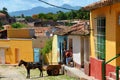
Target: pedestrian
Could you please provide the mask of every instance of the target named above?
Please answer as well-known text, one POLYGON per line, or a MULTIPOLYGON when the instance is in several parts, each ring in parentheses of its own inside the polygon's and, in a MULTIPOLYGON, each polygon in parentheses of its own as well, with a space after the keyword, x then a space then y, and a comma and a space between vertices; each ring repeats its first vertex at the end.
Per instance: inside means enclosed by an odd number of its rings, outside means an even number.
POLYGON ((72 48, 69 49, 71 50, 67 50, 65 54, 66 56, 66 65, 70 65, 69 64, 72 60, 72 48))

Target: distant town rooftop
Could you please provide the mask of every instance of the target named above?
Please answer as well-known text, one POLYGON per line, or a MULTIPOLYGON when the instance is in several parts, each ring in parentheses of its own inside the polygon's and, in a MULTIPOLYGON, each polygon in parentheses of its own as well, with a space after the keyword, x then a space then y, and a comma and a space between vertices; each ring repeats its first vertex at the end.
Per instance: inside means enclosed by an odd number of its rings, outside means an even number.
POLYGON ((2 13, 0 13, 0 17, 5 17, 6 15, 2 13))

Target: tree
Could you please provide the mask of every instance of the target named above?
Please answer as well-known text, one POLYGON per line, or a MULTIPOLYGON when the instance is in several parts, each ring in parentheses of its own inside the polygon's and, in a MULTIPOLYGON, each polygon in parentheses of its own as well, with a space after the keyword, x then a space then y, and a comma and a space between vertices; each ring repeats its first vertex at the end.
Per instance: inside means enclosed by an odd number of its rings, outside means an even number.
POLYGON ((38 14, 33 14, 32 17, 34 19, 38 19, 39 18, 38 14))
POLYGON ((66 20, 67 18, 66 14, 64 12, 60 11, 58 11, 57 14, 57 19, 60 20, 66 20))
POLYGON ((12 26, 14 28, 20 28, 27 27, 27 25, 17 22, 15 23, 13 23, 12 26))
POLYGON ((71 11, 66 13, 67 17, 67 19, 75 19, 77 15, 76 11, 72 11, 74 10, 71 11))
POLYGON ((38 18, 42 20, 46 19, 46 14, 42 13, 40 13, 39 15, 38 13, 38 18))
POLYGON ((90 16, 90 12, 89 11, 85 11, 85 10, 80 9, 78 10, 72 10, 68 12, 66 12, 58 11, 58 12, 54 14, 55 13, 46 13, 48 14, 41 13, 37 15, 35 15, 31 16, 35 19, 38 18, 44 20, 44 19, 47 20, 55 20, 53 21, 60 20, 64 20, 69 19, 67 20, 72 19, 85 19, 89 20, 90 16))
POLYGON ((53 20, 53 15, 55 14, 51 13, 47 13, 46 15, 48 16, 46 18, 49 20, 53 20))
POLYGON ((9 18, 10 17, 7 11, 7 8, 3 7, 3 8, 0 12, 6 14, 6 17, 9 18))
POLYGON ((90 16, 90 12, 89 11, 81 10, 81 9, 77 11, 77 18, 80 19, 85 19, 89 20, 90 16))
POLYGON ((25 19, 26 21, 31 22, 33 21, 33 18, 30 16, 26 16, 25 19))
POLYGON ((42 55, 43 54, 50 53, 48 52, 52 51, 52 43, 53 39, 51 38, 48 40, 47 41, 44 48, 42 49, 41 50, 42 55))

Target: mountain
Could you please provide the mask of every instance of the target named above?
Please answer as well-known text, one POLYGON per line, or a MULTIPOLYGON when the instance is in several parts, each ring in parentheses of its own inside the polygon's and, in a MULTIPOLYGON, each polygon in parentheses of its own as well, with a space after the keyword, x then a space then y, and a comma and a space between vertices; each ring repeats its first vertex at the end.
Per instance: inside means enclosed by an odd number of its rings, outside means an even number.
MULTIPOLYGON (((45 13, 50 13, 48 12, 56 13, 57 11, 61 11, 66 12, 70 10, 67 10, 54 7, 49 7, 47 8, 39 6, 38 7, 34 7, 34 8, 28 10, 24 10, 12 12, 8 13, 12 16, 21 16, 21 14, 24 14, 26 16, 30 16, 34 14, 45 13)), ((74 7, 67 4, 65 4, 59 7, 67 8, 75 10, 77 10, 81 8, 80 6, 74 6, 74 7)))

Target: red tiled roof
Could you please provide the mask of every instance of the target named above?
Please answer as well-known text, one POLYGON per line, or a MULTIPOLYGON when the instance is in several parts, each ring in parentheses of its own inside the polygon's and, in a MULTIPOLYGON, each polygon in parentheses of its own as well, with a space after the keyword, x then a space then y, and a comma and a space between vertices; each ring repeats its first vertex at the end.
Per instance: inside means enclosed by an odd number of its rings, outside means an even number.
POLYGON ((120 0, 101 0, 99 1, 94 3, 84 7, 83 9, 88 10, 92 10, 102 7, 107 6, 120 2, 120 0))
POLYGON ((34 27, 35 32, 35 36, 45 36, 45 32, 49 30, 49 27, 34 27))
POLYGON ((2 13, 0 13, 0 17, 5 17, 6 15, 2 13))
MULTIPOLYGON (((86 24, 85 26, 86 22, 82 22, 80 23, 79 23, 75 25, 73 25, 73 26, 69 28, 68 34, 77 35, 88 35, 89 34, 89 30, 87 29, 86 28, 86 24)), ((89 26, 89 22, 87 22, 88 27, 89 26)))
POLYGON ((54 34, 61 35, 65 35, 68 30, 68 27, 66 26, 55 26, 55 28, 59 28, 59 30, 55 31, 54 34))
MULTIPOLYGON (((87 29, 86 28, 85 23, 86 25, 86 21, 81 21, 81 22, 70 27, 66 27, 62 28, 55 32, 55 34, 60 35, 88 35, 89 34, 89 30, 87 29)), ((88 27, 89 25, 89 21, 87 21, 88 27)))

